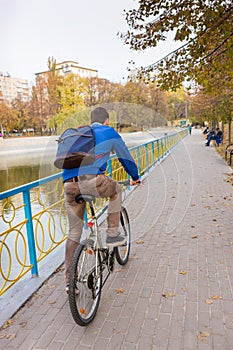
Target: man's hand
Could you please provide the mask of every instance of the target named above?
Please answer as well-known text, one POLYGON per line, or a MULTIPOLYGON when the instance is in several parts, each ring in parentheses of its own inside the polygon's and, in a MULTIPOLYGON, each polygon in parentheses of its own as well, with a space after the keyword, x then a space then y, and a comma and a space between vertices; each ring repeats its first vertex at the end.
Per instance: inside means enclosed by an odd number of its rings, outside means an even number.
POLYGON ((130 185, 133 186, 137 185, 141 183, 141 180, 139 179, 137 180, 131 180, 131 181, 130 185))

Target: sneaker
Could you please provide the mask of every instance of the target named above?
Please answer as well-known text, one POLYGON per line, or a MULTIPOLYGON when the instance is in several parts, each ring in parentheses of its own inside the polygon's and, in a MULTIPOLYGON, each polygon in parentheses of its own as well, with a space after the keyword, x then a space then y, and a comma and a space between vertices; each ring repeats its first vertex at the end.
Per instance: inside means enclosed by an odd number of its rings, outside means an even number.
MULTIPOLYGON (((69 284, 67 284, 65 288, 66 293, 69 294, 69 284)), ((79 291, 76 287, 75 289, 75 294, 78 295, 79 295, 79 291)))
POLYGON ((124 245, 127 241, 125 237, 120 236, 112 237, 108 236, 106 240, 107 247, 111 248, 124 245))

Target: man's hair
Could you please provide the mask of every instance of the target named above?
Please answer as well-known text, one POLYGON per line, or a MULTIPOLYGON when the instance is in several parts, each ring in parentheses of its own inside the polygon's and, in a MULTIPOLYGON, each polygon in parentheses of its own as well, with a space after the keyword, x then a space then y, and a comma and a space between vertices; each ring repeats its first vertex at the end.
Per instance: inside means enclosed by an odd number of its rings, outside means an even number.
POLYGON ((98 107, 94 109, 91 113, 91 123, 97 122, 103 124, 108 118, 109 120, 109 115, 105 108, 101 107, 98 107))

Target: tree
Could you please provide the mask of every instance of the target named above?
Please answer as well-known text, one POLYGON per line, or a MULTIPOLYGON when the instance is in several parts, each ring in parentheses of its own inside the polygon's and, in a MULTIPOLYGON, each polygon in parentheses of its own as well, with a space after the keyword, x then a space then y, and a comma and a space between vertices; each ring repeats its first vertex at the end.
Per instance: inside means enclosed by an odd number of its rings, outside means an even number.
POLYGON ((200 123, 207 121, 211 123, 213 128, 214 127, 218 126, 219 122, 226 123, 228 124, 228 143, 231 143, 231 127, 233 111, 233 96, 232 91, 226 88, 219 89, 213 90, 211 94, 207 94, 205 89, 200 89, 192 96, 191 101, 191 107, 192 105, 191 112, 193 117, 200 123))
POLYGON ((2 101, 0 103, 0 127, 7 130, 8 131, 15 129, 17 126, 18 120, 17 111, 8 106, 2 101))
POLYGON ((87 94, 87 80, 75 74, 72 73, 62 77, 58 86, 59 101, 61 110, 63 113, 68 111, 74 108, 80 107, 85 105, 84 102, 85 98, 87 94))
POLYGON ((41 134, 44 126, 48 117, 49 103, 49 95, 48 97, 46 78, 45 76, 38 76, 36 80, 36 86, 32 86, 32 96, 30 110, 31 115, 34 123, 34 127, 36 126, 41 130, 41 134))
POLYGON ((28 107, 29 103, 27 102, 23 102, 23 101, 19 99, 15 99, 12 103, 12 111, 13 111, 15 116, 17 116, 17 123, 15 120, 15 128, 19 130, 26 129, 24 128, 31 127, 30 123, 30 119, 28 107))
POLYGON ((47 74, 47 91, 48 97, 47 116, 51 117, 60 111, 60 97, 58 91, 58 87, 60 83, 61 79, 61 77, 57 74, 56 69, 56 61, 53 57, 49 57, 48 60, 48 65, 49 71, 47 74))
POLYGON ((138 77, 146 77, 150 79, 156 75, 159 84, 165 89, 178 89, 184 80, 195 80, 201 84, 204 78, 218 73, 217 79, 225 84, 232 85, 232 80, 233 68, 232 64, 233 44, 233 8, 232 1, 228 0, 210 0, 206 1, 196 0, 181 1, 171 0, 141 0, 137 9, 130 10, 126 15, 126 20, 129 26, 128 33, 120 35, 133 50, 145 50, 150 47, 154 47, 161 41, 165 41, 169 32, 174 33, 174 40, 183 43, 179 48, 160 60, 147 67, 142 68, 138 70, 138 77))
POLYGON ((87 78, 87 94, 85 100, 86 107, 87 106, 94 106, 94 105, 106 103, 115 102, 119 100, 119 96, 118 92, 121 87, 121 85, 116 83, 110 82, 109 80, 96 77, 91 77, 93 78, 87 78))

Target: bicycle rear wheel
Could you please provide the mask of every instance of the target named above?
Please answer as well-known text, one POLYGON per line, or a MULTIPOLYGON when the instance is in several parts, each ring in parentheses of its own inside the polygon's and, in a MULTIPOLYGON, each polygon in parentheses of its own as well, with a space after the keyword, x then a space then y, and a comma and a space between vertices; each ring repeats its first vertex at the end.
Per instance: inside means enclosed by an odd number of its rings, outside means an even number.
POLYGON ((92 240, 89 239, 82 242, 78 247, 74 255, 70 271, 69 292, 69 303, 72 315, 76 323, 82 326, 87 326, 94 318, 97 312, 101 296, 102 280, 102 263, 100 253, 94 250, 92 240))
POLYGON ((126 238, 126 242, 125 245, 117 247, 114 248, 116 258, 117 262, 121 265, 125 265, 128 261, 130 250, 131 235, 130 234, 130 226, 128 214, 125 208, 123 206, 120 215, 120 226, 119 228, 121 235, 122 236, 126 238))

